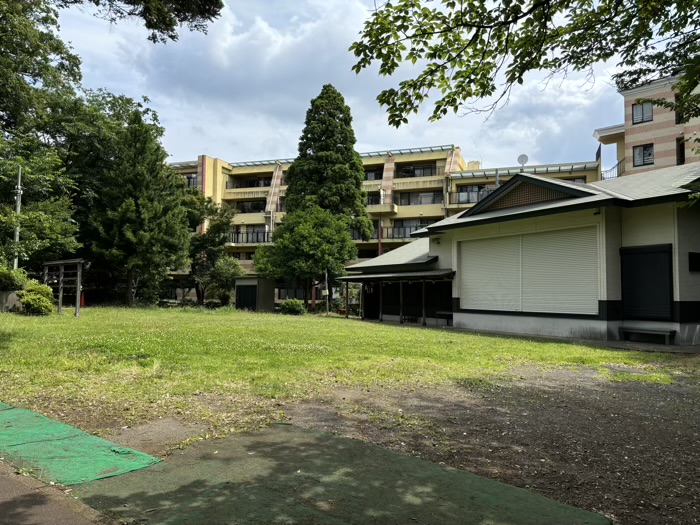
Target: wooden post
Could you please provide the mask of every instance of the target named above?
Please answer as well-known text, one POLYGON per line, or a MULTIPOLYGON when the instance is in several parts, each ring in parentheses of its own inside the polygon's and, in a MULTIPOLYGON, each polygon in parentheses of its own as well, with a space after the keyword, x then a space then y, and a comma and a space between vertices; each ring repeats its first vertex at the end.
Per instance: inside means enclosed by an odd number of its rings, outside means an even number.
POLYGON ((346 281, 346 310, 345 308, 346 314, 346 318, 349 318, 349 283, 350 282, 346 281))
POLYGON ((64 266, 62 263, 59 267, 59 280, 58 303, 58 315, 62 314, 63 289, 64 270, 64 266))
POLYGON ((403 324, 404 320, 403 315, 403 281, 399 281, 400 287, 399 306, 399 310, 400 324, 403 324))
POLYGON ((379 321, 382 322, 383 320, 383 282, 379 280, 379 321))
POLYGON ((359 301, 359 311, 361 319, 363 320, 365 319, 364 304, 364 296, 366 292, 365 287, 365 283, 364 280, 361 284, 361 291, 359 301))
POLYGON ((76 295, 75 313, 75 317, 79 317, 80 315, 81 294, 82 268, 82 263, 77 263, 76 295))
POLYGON ((422 283, 422 325, 426 327, 426 293, 425 280, 423 280, 422 283))

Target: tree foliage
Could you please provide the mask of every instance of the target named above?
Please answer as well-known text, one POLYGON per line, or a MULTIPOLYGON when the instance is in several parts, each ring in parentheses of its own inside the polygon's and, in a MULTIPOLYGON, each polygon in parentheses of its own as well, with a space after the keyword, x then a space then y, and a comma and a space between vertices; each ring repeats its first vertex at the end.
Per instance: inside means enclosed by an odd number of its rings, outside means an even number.
POLYGON ((344 263, 357 257, 357 249, 350 235, 348 220, 316 205, 310 205, 306 208, 287 214, 272 236, 273 245, 258 246, 254 258, 255 270, 266 277, 300 283, 304 287, 306 299, 312 283, 322 279, 327 271, 331 279, 344 274, 344 263))
POLYGON ((358 59, 353 70, 359 72, 376 62, 382 75, 393 75, 404 62, 418 65, 418 74, 379 94, 378 100, 387 110, 390 124, 399 126, 426 101, 430 93, 437 93, 431 121, 461 109, 491 111, 507 98, 513 85, 522 84, 528 72, 543 71, 553 75, 565 75, 570 71, 591 71, 593 64, 611 59, 616 60, 619 70, 613 77, 619 88, 624 89, 672 75, 681 75, 677 88, 679 109, 686 119, 699 115, 700 95, 692 93, 700 81, 700 11, 696 2, 691 0, 602 0, 595 2, 584 0, 498 0, 491 2, 480 0, 396 0, 377 7, 363 28, 359 40, 350 47, 358 59))
POLYGON ((102 18, 114 23, 124 19, 134 18, 139 19, 150 32, 149 39, 154 42, 165 42, 178 39, 177 29, 179 25, 185 25, 191 30, 206 32, 207 24, 218 17, 224 5, 222 0, 52 0, 57 7, 63 8, 75 5, 93 5, 97 7, 97 15, 102 18))
POLYGON ((165 164, 166 154, 159 142, 161 129, 151 122, 145 122, 142 112, 134 111, 129 118, 113 168, 103 176, 101 190, 95 201, 91 222, 96 233, 93 243, 93 252, 102 256, 111 267, 119 271, 125 279, 125 303, 132 306, 134 299, 134 291, 139 280, 159 281, 166 277, 169 268, 183 266, 188 252, 189 235, 186 212, 183 206, 184 182, 165 164))
POLYGON ((224 256, 218 258, 212 269, 206 276, 206 283, 208 287, 218 298, 223 306, 229 305, 231 296, 235 290, 236 279, 245 273, 238 260, 233 257, 228 256, 224 256))
POLYGON ((297 157, 288 170, 287 175, 288 188, 285 197, 286 209, 291 213, 304 208, 310 203, 349 219, 351 226, 361 232, 366 240, 372 235, 372 226, 365 209, 365 194, 362 188, 364 177, 364 170, 361 158, 354 148, 356 140, 352 126, 352 118, 350 109, 345 103, 343 96, 331 85, 323 85, 321 93, 312 100, 306 115, 305 125, 300 138, 297 157))
POLYGON ((193 233, 190 239, 189 251, 190 271, 199 304, 204 304, 206 294, 209 287, 213 282, 211 276, 219 260, 224 254, 224 247, 231 229, 234 212, 231 208, 216 206, 210 198, 205 198, 199 190, 191 188, 186 191, 184 203, 190 229, 194 229, 204 224, 204 227, 193 233))
POLYGON ((56 105, 56 100, 73 93, 74 88, 80 80, 80 60, 57 35, 57 12, 44 0, 0 1, 0 123, 5 137, 27 134, 36 135, 45 119, 50 118, 52 106, 56 105))
POLYGON ((47 147, 39 147, 31 141, 16 138, 8 140, 0 137, 0 260, 11 261, 16 253, 23 265, 37 268, 44 260, 59 258, 64 255, 73 253, 79 246, 77 238, 77 225, 73 219, 73 208, 71 197, 76 187, 64 174, 62 164, 55 151, 47 147), (20 216, 15 213, 15 193, 18 171, 22 169, 23 205, 20 216), (21 231, 19 245, 14 243, 14 229, 18 224, 21 231))

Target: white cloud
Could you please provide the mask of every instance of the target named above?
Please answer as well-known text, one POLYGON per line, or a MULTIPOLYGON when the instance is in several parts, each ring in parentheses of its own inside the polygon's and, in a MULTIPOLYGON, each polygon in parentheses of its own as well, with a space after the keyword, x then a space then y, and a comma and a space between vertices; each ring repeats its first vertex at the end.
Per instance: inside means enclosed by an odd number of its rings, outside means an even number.
POLYGON ((605 81, 605 69, 591 89, 583 86, 583 77, 573 77, 543 88, 536 75, 514 89, 509 104, 484 123, 484 115, 449 116, 437 123, 427 123, 428 109, 412 117, 410 124, 397 130, 387 124, 386 115, 374 98, 381 90, 396 83, 397 79, 379 77, 374 69, 356 75, 350 70, 355 59, 347 49, 357 36, 368 13, 368 6, 362 0, 268 0, 238 0, 225 8, 220 19, 211 25, 207 35, 182 31, 180 41, 156 46, 146 40, 147 33, 134 21, 111 26, 82 10, 64 11, 61 16, 64 37, 72 41, 76 51, 83 59, 84 84, 138 97, 147 94, 166 128, 165 145, 173 159, 183 160, 206 154, 232 161, 294 156, 310 99, 318 95, 323 84, 332 83, 342 92, 352 110, 359 151, 446 144, 460 145, 465 158, 482 160, 485 166, 512 165, 520 152, 529 154, 532 164, 592 159, 597 145, 591 136, 593 128, 614 124, 620 119, 610 120, 610 114, 622 116, 622 99, 605 81))

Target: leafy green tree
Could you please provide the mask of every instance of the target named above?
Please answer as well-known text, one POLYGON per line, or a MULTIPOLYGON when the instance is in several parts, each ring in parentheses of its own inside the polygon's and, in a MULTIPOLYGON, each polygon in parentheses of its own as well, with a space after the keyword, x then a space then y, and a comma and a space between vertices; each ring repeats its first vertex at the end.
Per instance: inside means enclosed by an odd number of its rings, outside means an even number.
POLYGON ((357 257, 357 249, 350 236, 348 220, 316 205, 310 206, 287 214, 280 225, 274 232, 272 238, 274 244, 261 246, 255 251, 254 264, 257 272, 269 278, 282 279, 301 284, 304 290, 304 300, 307 305, 312 282, 321 280, 327 271, 330 279, 343 275, 345 262, 357 257))
POLYGON ((165 279, 170 268, 183 267, 188 253, 189 234, 186 211, 183 205, 184 183, 165 163, 167 155, 158 141, 163 130, 152 122, 145 121, 142 112, 135 111, 130 115, 127 127, 123 130, 122 139, 114 166, 102 179, 103 186, 95 201, 91 222, 97 234, 92 247, 95 253, 100 256, 125 279, 125 301, 128 306, 133 305, 137 283, 147 281, 152 288, 154 281, 165 279))
POLYGON ((0 258, 7 262, 13 259, 16 251, 22 265, 39 269, 44 260, 57 258, 74 253, 79 246, 77 239, 77 225, 73 219, 73 208, 70 196, 75 188, 71 181, 64 176, 61 162, 52 148, 38 147, 30 140, 0 138, 0 258), (15 214, 15 192, 18 170, 22 167, 22 210, 20 215, 15 214), (18 223, 21 229, 19 246, 14 243, 14 228, 18 223))
POLYGON ((528 72, 544 71, 554 75, 564 75, 569 71, 590 71, 594 63, 614 59, 620 69, 613 77, 619 88, 630 88, 658 78, 679 75, 678 101, 669 103, 687 119, 700 115, 700 94, 694 93, 700 81, 700 11, 696 2, 691 0, 602 0, 595 2, 583 0, 496 0, 492 2, 483 0, 398 0, 378 6, 363 28, 360 37, 351 47, 358 60, 353 69, 358 72, 377 62, 381 75, 394 75, 402 63, 419 64, 416 77, 400 81, 397 88, 386 89, 379 94, 378 101, 387 108, 389 123, 396 126, 406 123, 410 114, 415 113, 431 93, 438 93, 430 120, 436 120, 448 113, 465 109, 490 111, 506 100, 514 85, 523 83, 528 72), (483 108, 478 105, 486 99, 490 100, 483 108))
POLYGON ((52 108, 57 100, 71 94, 80 80, 80 60, 57 35, 57 13, 46 0, 0 1, 0 80, 0 126, 5 137, 28 134, 36 137, 42 130, 43 121, 51 117, 52 108))
POLYGON ((224 5, 222 0, 76 0, 52 0, 54 4, 61 8, 76 5, 92 4, 98 8, 97 15, 113 23, 129 18, 139 18, 150 32, 149 39, 154 42, 165 42, 169 40, 177 40, 178 36, 177 29, 178 25, 187 25, 189 29, 206 32, 207 23, 212 21, 218 17, 224 5))
POLYGON ((230 299, 235 287, 236 279, 245 273, 238 260, 229 256, 223 256, 218 258, 211 271, 206 277, 206 281, 208 286, 221 301, 222 306, 228 306, 230 303, 230 299))
POLYGON ((320 95, 312 100, 299 143, 298 156, 288 170, 287 175, 288 186, 285 198, 287 210, 291 213, 304 208, 310 203, 330 211, 334 214, 346 217, 352 228, 357 229, 366 240, 370 238, 373 228, 365 209, 365 194, 362 188, 362 182, 365 176, 361 158, 354 148, 356 140, 352 126, 352 118, 350 110, 343 97, 331 84, 323 85, 320 95))
POLYGON ((231 208, 216 206, 210 198, 205 198, 197 189, 189 188, 185 195, 185 207, 187 212, 190 229, 200 228, 190 238, 189 252, 190 272, 197 296, 198 303, 203 305, 207 289, 212 283, 211 274, 214 270, 218 261, 224 254, 224 247, 229 235, 233 218, 235 213, 231 208))

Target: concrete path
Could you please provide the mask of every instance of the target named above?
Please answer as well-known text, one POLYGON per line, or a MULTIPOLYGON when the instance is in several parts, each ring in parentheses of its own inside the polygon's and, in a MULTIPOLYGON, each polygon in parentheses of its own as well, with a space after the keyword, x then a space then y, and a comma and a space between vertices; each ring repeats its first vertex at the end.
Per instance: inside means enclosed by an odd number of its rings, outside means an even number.
POLYGON ((261 432, 201 442, 174 454, 163 462, 143 470, 75 486, 74 493, 89 505, 127 522, 146 524, 190 525, 257 524, 333 525, 394 524, 451 525, 607 525, 611 522, 603 516, 568 506, 528 491, 419 459, 402 455, 359 441, 284 425, 275 425, 261 432))
POLYGON ((18 475, 13 468, 0 462, 0 525, 110 525, 116 522, 103 516, 98 512, 70 496, 63 493, 55 487, 45 485, 44 483, 28 476, 18 475))

